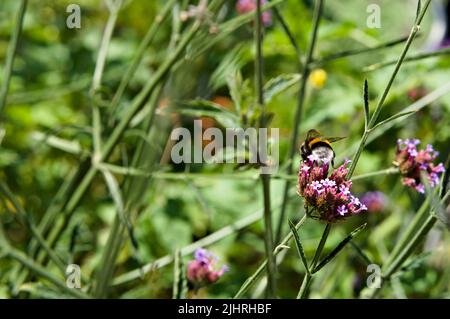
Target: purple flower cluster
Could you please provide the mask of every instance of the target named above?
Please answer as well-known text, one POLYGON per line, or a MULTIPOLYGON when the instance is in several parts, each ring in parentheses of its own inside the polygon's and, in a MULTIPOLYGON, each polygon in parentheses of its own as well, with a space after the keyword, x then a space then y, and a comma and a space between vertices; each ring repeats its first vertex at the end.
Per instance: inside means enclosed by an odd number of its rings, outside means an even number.
POLYGON ((396 159, 394 163, 399 169, 402 176, 402 180, 403 184, 416 189, 420 194, 425 192, 424 186, 421 182, 421 172, 424 172, 431 187, 435 187, 439 182, 440 175, 445 171, 443 164, 434 165, 433 161, 437 158, 438 152, 433 149, 432 145, 428 144, 426 149, 418 150, 416 146, 420 144, 420 140, 416 139, 409 139, 403 140, 399 139, 397 142, 397 150, 396 159))
POLYGON ((219 258, 207 250, 202 248, 200 248, 195 251, 194 255, 195 259, 189 262, 187 269, 187 279, 196 286, 198 287, 214 283, 228 270, 228 266, 224 265, 218 269, 216 266, 219 258))
MULTIPOLYGON (((256 10, 257 6, 257 0, 238 0, 236 4, 236 10, 238 14, 245 14, 253 11, 256 10)), ((262 22, 266 27, 271 25, 272 23, 272 15, 270 11, 266 11, 262 12, 261 17, 262 22)), ((260 0, 261 6, 267 3, 267 0, 260 0)))
POLYGON ((371 191, 365 193, 361 195, 361 203, 363 203, 367 208, 368 212, 373 213, 375 213, 380 212, 384 210, 387 203, 387 198, 385 194, 379 191, 371 191))
POLYGON ((303 197, 306 205, 314 210, 317 214, 312 216, 324 221, 331 223, 359 213, 368 209, 360 200, 351 193, 352 181, 345 178, 348 172, 347 167, 350 161, 346 160, 341 166, 331 172, 328 177, 329 163, 319 164, 313 156, 309 156, 308 159, 301 163, 298 175, 298 194, 303 197))

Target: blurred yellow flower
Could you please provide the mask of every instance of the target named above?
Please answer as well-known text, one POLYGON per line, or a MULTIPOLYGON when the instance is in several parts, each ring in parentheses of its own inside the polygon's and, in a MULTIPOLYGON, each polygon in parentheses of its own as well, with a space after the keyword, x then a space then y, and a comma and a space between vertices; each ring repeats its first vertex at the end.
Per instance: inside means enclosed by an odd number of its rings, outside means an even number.
POLYGON ((327 78, 327 74, 325 70, 321 69, 314 69, 310 74, 309 79, 312 85, 315 89, 319 89, 323 87, 325 85, 327 78))

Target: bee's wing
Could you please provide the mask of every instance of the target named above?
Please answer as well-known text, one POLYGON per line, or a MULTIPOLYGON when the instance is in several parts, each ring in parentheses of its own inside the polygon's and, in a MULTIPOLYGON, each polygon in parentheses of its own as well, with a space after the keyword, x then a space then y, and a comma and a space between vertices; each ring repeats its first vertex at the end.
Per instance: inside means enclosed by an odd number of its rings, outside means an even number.
POLYGON ((347 138, 345 137, 325 137, 327 138, 323 138, 329 141, 331 143, 336 142, 340 140, 347 138))

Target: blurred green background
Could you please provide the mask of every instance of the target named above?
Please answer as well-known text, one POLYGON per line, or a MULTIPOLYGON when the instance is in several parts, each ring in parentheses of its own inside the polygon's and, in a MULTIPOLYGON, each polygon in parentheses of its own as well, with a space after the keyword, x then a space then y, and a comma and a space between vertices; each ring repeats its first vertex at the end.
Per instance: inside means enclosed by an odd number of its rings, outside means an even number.
MULTIPOLYGON (((83 155, 91 150, 91 115, 89 90, 108 11, 104 1, 76 0, 81 8, 81 29, 68 29, 66 7, 75 1, 51 0, 29 0, 23 28, 16 55, 7 102, 2 121, 0 156, 1 179, 7 182, 33 220, 38 222, 67 177, 80 162, 83 155)), ((179 65, 166 80, 156 117, 157 129, 152 133, 147 168, 156 175, 133 195, 139 204, 132 221, 139 248, 134 250, 128 239, 118 255, 115 276, 169 254, 262 209, 261 188, 253 170, 252 178, 228 178, 210 174, 238 175, 233 165, 217 164, 174 165, 167 157, 167 140, 173 126, 191 127, 197 117, 164 112, 164 106, 182 106, 181 101, 200 99, 213 101, 234 111, 226 77, 240 69, 243 81, 240 88, 244 107, 254 104, 254 59, 253 24, 248 23, 222 38, 196 57, 189 54, 205 41, 212 41, 217 35, 210 34, 189 46, 179 65)), ((363 69, 371 64, 397 59, 404 45, 400 45, 316 65, 326 72, 326 80, 320 88, 309 82, 300 140, 311 127, 331 136, 348 136, 334 145, 338 160, 351 156, 364 130, 362 83, 367 77, 369 84, 371 108, 375 106, 393 70, 391 66, 368 72, 363 69)), ((416 15, 416 2, 408 0, 346 1, 326 1, 314 57, 318 59, 344 50, 371 47, 408 35, 416 15), (367 4, 377 3, 381 9, 381 29, 371 29, 366 26, 367 4)), ((365 221, 369 224, 355 241, 375 263, 382 263, 401 232, 422 204, 423 196, 403 186, 397 174, 354 181, 354 193, 377 190, 387 193, 388 201, 382 212, 364 214, 339 224, 334 228, 325 249, 331 249, 350 231, 365 221)), ((103 180, 99 176, 94 181, 56 247, 58 253, 80 265, 84 275, 90 277, 98 266, 116 213, 115 205, 103 180), (75 248, 68 252, 73 229, 77 229, 75 248)), ((446 94, 406 120, 385 131, 365 148, 354 175, 390 168, 394 158, 397 138, 421 138, 423 147, 430 142, 440 152, 439 161, 443 162, 449 153, 450 133, 450 94, 446 94)), ((429 235, 413 267, 404 272, 395 284, 383 290, 383 297, 449 297, 450 261, 449 233, 439 222, 429 235)), ((103 101, 110 101, 123 75, 145 34, 166 1, 126 0, 119 14, 107 55, 101 93, 103 101)), ((264 258, 263 223, 259 221, 209 246, 231 269, 219 282, 200 291, 201 297, 230 298, 264 258)), ((410 91, 422 87, 428 94, 449 81, 450 57, 440 56, 404 64, 394 83, 381 115, 385 119, 413 103, 410 91)), ((314 280, 311 298, 354 298, 366 280, 365 264, 353 249, 347 248, 314 280)), ((173 40, 172 28, 188 1, 179 1, 179 5, 161 27, 125 93, 115 117, 119 119, 132 100, 166 58, 173 40)), ((272 16, 273 24, 266 28, 263 48, 265 82, 281 75, 299 73, 296 53, 276 18, 272 16)), ((142 279, 113 289, 109 296, 128 298, 171 298, 174 266, 170 265, 151 271, 142 279)), ((298 82, 274 96, 266 108, 275 115, 271 126, 280 129, 280 166, 285 165, 297 100, 298 82)), ((312 1, 286 0, 278 6, 302 52, 306 52, 312 21, 312 1)), ((34 278, 22 286, 19 294, 13 292, 16 261, 0 259, 0 298, 54 296, 44 281, 34 278)), ((295 250, 291 249, 279 267, 278 280, 280 298, 292 298, 296 296, 304 271, 295 250)), ((4 63, 18 5, 17 0, 2 0, 0 4, 0 65, 4 63)), ((26 251, 31 234, 3 207, 0 216, 7 237, 13 246, 26 251)), ((126 166, 137 144, 139 132, 129 131, 110 158, 109 163, 126 166)), ((309 219, 301 230, 307 256, 312 256, 324 225, 309 219)), ((435 16, 431 7, 424 20, 420 35, 409 51, 409 56, 422 52, 435 16)), ((283 179, 272 179, 273 220, 276 226, 284 183, 283 179)), ((297 221, 302 215, 303 205, 292 183, 292 194, 288 207, 288 216, 297 221)), ((220 11, 218 24, 237 16, 234 0, 228 0, 220 11)), ((261 289, 254 289, 247 296, 261 297, 261 289)), ((100 108, 104 122, 108 113, 107 105, 100 108)), ((293 163, 296 169, 301 157, 296 156, 293 163)), ((178 22, 183 32, 188 22, 178 22)), ((115 174, 120 184, 124 175, 115 174)), ((55 266, 49 263, 48 270, 53 271, 55 266)))

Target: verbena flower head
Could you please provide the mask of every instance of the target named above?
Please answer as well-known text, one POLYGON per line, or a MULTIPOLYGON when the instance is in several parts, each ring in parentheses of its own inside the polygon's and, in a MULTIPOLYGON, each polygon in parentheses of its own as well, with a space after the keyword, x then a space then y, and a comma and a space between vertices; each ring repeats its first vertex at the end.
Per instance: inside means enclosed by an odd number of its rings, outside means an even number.
POLYGON ((194 256, 195 259, 188 263, 187 272, 187 279, 197 287, 215 283, 228 269, 227 265, 220 266, 222 267, 217 267, 218 260, 217 256, 216 256, 209 251, 202 248, 200 248, 195 251, 194 256))
POLYGON ((313 156, 309 156, 308 159, 301 163, 298 175, 298 194, 303 197, 307 206, 315 211, 311 216, 330 223, 338 221, 366 210, 368 208, 362 203, 351 192, 352 182, 345 179, 348 172, 347 166, 351 162, 346 160, 341 166, 333 170, 328 177, 329 163, 319 163, 313 156))
POLYGON ((438 157, 438 152, 434 150, 432 145, 428 144, 426 149, 418 150, 417 147, 420 143, 420 140, 416 139, 409 139, 403 140, 399 139, 397 142, 397 150, 396 159, 394 163, 399 169, 402 176, 402 180, 403 184, 416 189, 420 194, 425 192, 424 186, 421 182, 421 172, 424 172, 431 187, 435 187, 439 182, 440 175, 444 172, 444 165, 440 162, 437 166, 432 162, 438 157))
MULTIPOLYGON (((256 10, 257 6, 257 0, 238 0, 236 4, 236 10, 238 14, 245 14, 253 11, 256 10)), ((270 11, 265 11, 261 13, 261 19, 264 26, 270 26, 272 23, 272 15, 270 11)), ((262 6, 266 4, 268 0, 260 0, 262 6)))
POLYGON ((371 191, 364 193, 361 197, 361 203, 363 203, 367 208, 368 212, 374 213, 383 211, 384 210, 387 203, 387 198, 385 194, 379 191, 371 191))

